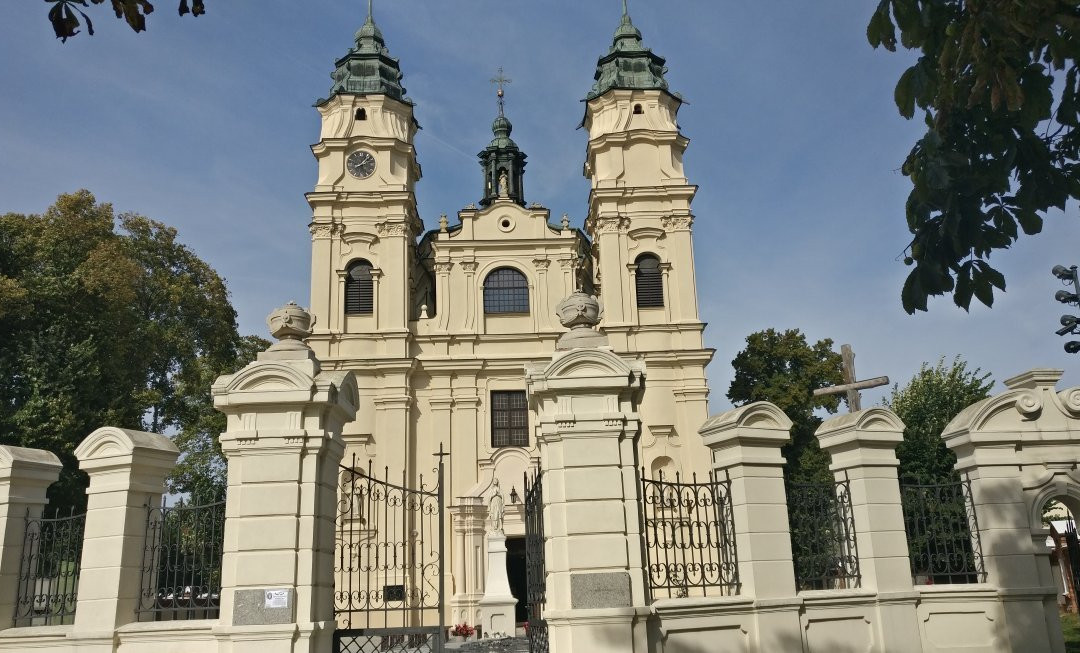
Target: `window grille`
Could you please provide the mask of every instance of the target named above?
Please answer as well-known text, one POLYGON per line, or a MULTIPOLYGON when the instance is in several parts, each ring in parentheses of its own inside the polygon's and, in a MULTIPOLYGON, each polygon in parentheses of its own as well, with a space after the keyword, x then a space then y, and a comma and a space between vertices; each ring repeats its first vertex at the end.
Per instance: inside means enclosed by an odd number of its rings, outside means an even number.
POLYGON ((529 447, 528 426, 528 407, 526 391, 492 391, 491 396, 492 430, 492 444, 493 448, 508 447, 529 447))
POLYGON ((663 282, 659 259, 655 255, 645 254, 636 259, 637 268, 635 278, 635 283, 637 299, 637 306, 641 308, 664 307, 664 299, 663 282))
POLYGON ((484 281, 484 314, 523 313, 529 313, 529 291, 527 279, 522 273, 512 268, 499 268, 490 273, 484 281))
POLYGON ((369 315, 373 313, 373 306, 374 302, 372 268, 371 263, 365 260, 360 260, 351 264, 347 271, 345 285, 345 314, 369 315))

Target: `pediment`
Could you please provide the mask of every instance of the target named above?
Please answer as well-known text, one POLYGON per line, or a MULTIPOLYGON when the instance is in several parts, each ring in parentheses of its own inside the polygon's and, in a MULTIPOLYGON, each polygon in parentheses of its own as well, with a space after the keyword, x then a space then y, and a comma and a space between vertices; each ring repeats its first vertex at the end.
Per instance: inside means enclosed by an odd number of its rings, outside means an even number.
POLYGON ((168 437, 158 434, 114 427, 103 427, 96 430, 84 439, 76 449, 75 454, 78 459, 82 461, 119 456, 131 455, 138 449, 156 450, 170 453, 179 454, 177 447, 168 437))
POLYGON ((227 393, 244 391, 311 390, 314 380, 311 376, 299 370, 295 366, 271 361, 257 361, 230 377, 223 391, 227 393))

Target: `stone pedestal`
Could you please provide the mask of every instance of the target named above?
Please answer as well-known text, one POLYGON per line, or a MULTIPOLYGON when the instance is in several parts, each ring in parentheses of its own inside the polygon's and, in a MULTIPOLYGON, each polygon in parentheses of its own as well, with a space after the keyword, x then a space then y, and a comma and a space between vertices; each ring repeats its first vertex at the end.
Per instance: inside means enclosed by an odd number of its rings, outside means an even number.
POLYGON ((913 589, 906 533, 897 470, 899 463, 894 450, 903 439, 904 425, 894 413, 881 407, 834 417, 823 422, 816 432, 821 448, 831 456, 831 468, 838 481, 847 479, 849 486, 861 575, 861 588, 877 592, 877 613, 876 634, 878 641, 889 643, 889 651, 917 653, 922 650, 916 611, 917 594, 913 589))
POLYGON ((227 415, 227 430, 219 438, 229 466, 220 622, 215 633, 231 640, 230 653, 320 653, 330 650, 334 628, 334 562, 338 467, 343 455, 342 427, 354 418, 358 400, 355 380, 350 373, 324 371, 311 350, 297 338, 307 332, 309 316, 294 305, 271 314, 271 328, 282 339, 240 372, 220 377, 212 387, 215 407, 227 415), (266 598, 269 590, 283 591, 284 601, 266 598))
POLYGON ((493 637, 514 636, 516 623, 515 618, 515 607, 518 600, 511 594, 506 565, 507 549, 505 544, 506 538, 502 532, 488 532, 486 536, 487 546, 487 568, 484 597, 479 601, 481 619, 479 624, 482 628, 483 637, 493 637))
POLYGON ((607 348, 597 349, 575 349, 557 356, 546 368, 527 370, 527 381, 531 399, 538 408, 543 479, 546 565, 546 604, 544 609, 551 653, 568 653, 581 651, 630 653, 646 651, 644 620, 648 613, 645 597, 637 483, 635 472, 635 447, 641 424, 635 409, 635 393, 643 386, 644 366, 640 361, 626 362, 607 348))

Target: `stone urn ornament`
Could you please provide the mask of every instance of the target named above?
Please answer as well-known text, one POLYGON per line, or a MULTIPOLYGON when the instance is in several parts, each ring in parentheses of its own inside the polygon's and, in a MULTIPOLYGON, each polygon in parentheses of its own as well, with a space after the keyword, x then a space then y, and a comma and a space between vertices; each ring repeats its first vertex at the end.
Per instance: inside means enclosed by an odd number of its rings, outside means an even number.
POLYGON ((290 302, 284 306, 272 312, 267 319, 267 324, 273 337, 280 341, 269 348, 277 351, 284 350, 309 349, 304 340, 312 334, 312 329, 317 319, 304 309, 294 302, 290 302))
POLYGON ((607 336, 595 329, 600 320, 601 309, 600 304, 596 297, 583 292, 577 291, 567 297, 556 306, 556 314, 562 325, 571 330, 560 337, 556 345, 556 350, 568 350, 578 348, 594 348, 608 345, 607 336))

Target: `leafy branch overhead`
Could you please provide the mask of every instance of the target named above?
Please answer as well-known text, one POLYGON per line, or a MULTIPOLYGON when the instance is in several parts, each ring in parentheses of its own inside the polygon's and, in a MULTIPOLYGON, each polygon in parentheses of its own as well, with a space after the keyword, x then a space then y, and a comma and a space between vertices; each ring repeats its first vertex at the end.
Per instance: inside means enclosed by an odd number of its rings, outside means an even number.
MULTIPOLYGON (((93 22, 88 14, 81 8, 89 8, 91 4, 102 4, 107 0, 44 0, 52 6, 47 15, 57 37, 64 42, 78 33, 84 21, 88 35, 94 35, 93 22)), ((146 17, 154 11, 154 5, 147 0, 109 0, 115 16, 119 19, 123 19, 135 32, 146 31, 146 17)), ((182 16, 188 14, 198 16, 205 13, 204 0, 179 0, 178 13, 182 16)))
POLYGON ((911 237, 904 263, 913 267, 902 290, 902 304, 908 313, 927 309, 928 296, 952 293, 956 305, 968 309, 973 296, 989 307, 994 301, 994 289, 1005 290, 1005 278, 987 262, 993 250, 1008 249, 1022 233, 1032 235, 1041 232, 1044 214, 1051 208, 1063 209, 1068 198, 1080 198, 1078 116, 1077 58, 1080 53, 1080 6, 1073 0, 881 0, 869 23, 866 35, 871 45, 895 51, 897 44, 922 54, 900 78, 894 92, 899 113, 909 120, 921 111, 927 131, 911 150, 900 169, 913 183, 905 210, 911 237))

